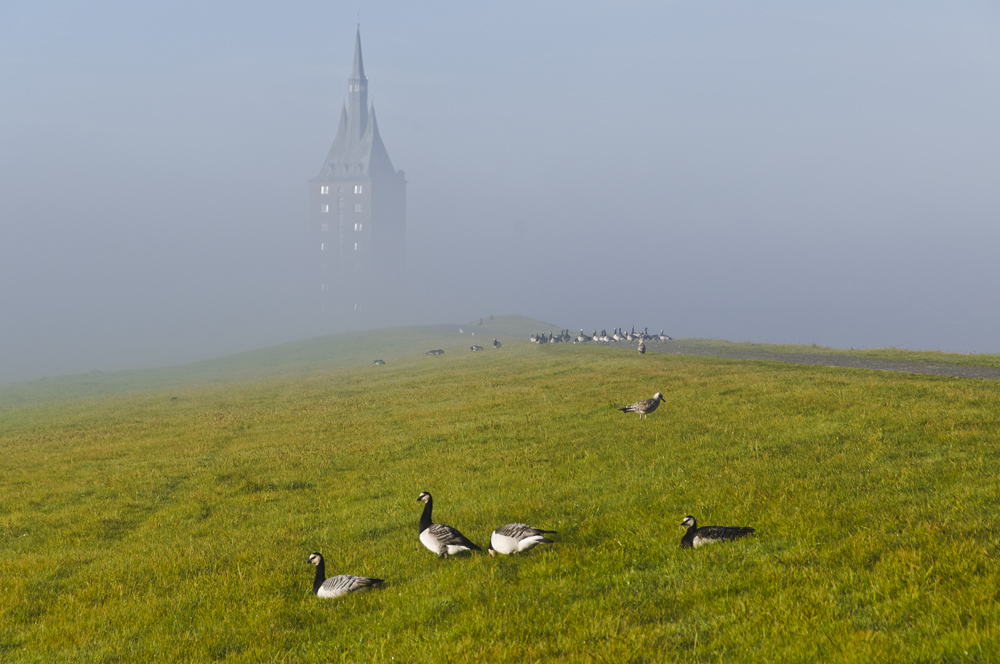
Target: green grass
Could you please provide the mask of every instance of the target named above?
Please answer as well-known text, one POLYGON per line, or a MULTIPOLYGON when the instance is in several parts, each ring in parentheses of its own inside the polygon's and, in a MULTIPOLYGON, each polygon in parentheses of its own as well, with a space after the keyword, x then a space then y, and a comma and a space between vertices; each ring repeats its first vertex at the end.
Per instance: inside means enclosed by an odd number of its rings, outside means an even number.
POLYGON ((676 343, 692 348, 723 353, 727 351, 754 351, 783 354, 835 355, 890 360, 901 360, 913 362, 925 362, 971 366, 1000 367, 1000 355, 947 353, 939 351, 916 351, 894 348, 866 349, 840 349, 814 345, 765 344, 745 342, 736 342, 714 339, 695 339, 685 338, 676 340, 676 343))
POLYGON ((630 352, 569 345, 537 346, 511 336, 500 351, 468 352, 469 337, 427 329, 338 336, 180 369, 90 377, 92 392, 69 378, 6 388, 0 418, 0 661, 528 661, 996 661, 1000 654, 1000 439, 1000 386, 995 382, 630 352), (460 556, 440 561, 418 543, 416 530, 422 490, 435 494, 435 519, 456 526, 482 546, 493 527, 516 520, 559 531, 555 544, 512 557, 460 556), (388 587, 366 595, 326 601, 311 595, 310 551, 323 551, 329 572, 385 577, 388 587), (686 513, 707 524, 756 526, 758 537, 692 551, 678 549, 686 513), (659 391, 666 403, 645 421, 614 408, 659 391), (429 358, 421 351, 438 346, 447 354, 429 358))

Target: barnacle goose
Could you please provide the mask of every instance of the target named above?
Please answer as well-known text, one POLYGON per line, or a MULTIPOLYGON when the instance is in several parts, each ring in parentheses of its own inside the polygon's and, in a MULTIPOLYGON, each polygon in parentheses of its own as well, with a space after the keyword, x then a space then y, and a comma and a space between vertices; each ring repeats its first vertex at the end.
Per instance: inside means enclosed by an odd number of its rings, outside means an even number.
POLYGON ((639 414, 641 419, 647 415, 655 411, 663 399, 663 395, 657 391, 653 398, 642 400, 618 409, 623 412, 635 412, 639 414))
POLYGON ((474 352, 483 350, 483 347, 478 345, 472 345, 471 347, 470 345, 470 350, 474 352))
POLYGON ((374 366, 375 365, 380 365, 378 366, 385 365, 385 361, 381 359, 377 359, 373 361, 374 366))
POLYGON ((385 581, 381 579, 354 576, 344 574, 325 578, 325 562, 323 556, 316 551, 309 556, 308 562, 316 566, 316 572, 313 587, 314 593, 320 598, 336 598, 350 593, 366 591, 370 589, 380 587, 385 581))
POLYGON ((640 341, 638 345, 637 349, 640 354, 645 354, 646 350, 646 347, 643 341, 640 341))
POLYGON ((472 550, 481 551, 480 547, 470 541, 456 529, 448 525, 432 523, 432 515, 433 503, 431 494, 423 491, 416 499, 425 503, 419 525, 419 539, 424 546, 442 558, 464 551, 472 550))
POLYGON ((737 539, 754 533, 755 529, 751 527, 709 526, 698 527, 695 517, 689 515, 680 524, 689 528, 681 540, 681 548, 693 548, 712 543, 737 539))
POLYGON ((501 342, 498 341, 497 338, 493 338, 493 342, 492 343, 494 347, 494 348, 498 349, 502 346, 501 342))
POLYGON ((507 555, 525 551, 540 543, 554 543, 551 539, 544 537, 545 534, 555 534, 556 531, 538 529, 523 523, 510 523, 495 529, 491 534, 488 550, 491 557, 495 556, 497 553, 507 555))

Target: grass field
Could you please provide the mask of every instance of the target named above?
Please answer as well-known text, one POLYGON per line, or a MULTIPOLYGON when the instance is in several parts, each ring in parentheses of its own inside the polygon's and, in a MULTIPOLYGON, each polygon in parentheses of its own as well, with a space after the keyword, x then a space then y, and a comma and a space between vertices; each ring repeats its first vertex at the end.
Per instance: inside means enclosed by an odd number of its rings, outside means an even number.
POLYGON ((1000 657, 1000 382, 633 352, 566 344, 535 346, 519 333, 526 322, 504 319, 477 333, 475 344, 499 335, 504 347, 471 354, 469 334, 427 328, 335 336, 177 369, 53 379, 0 389, 0 662, 104 661, 401 662, 527 661, 628 662, 997 661, 1000 657), (424 489, 435 497, 435 520, 454 525, 484 548, 491 529, 520 520, 559 532, 555 544, 499 560, 476 554, 438 560, 416 539, 424 489), (311 551, 324 553, 328 572, 385 577, 384 590, 336 600, 318 600, 311 592, 311 551), (755 526, 756 538, 682 552, 680 521, 689 513, 705 524, 755 526), (667 398, 645 421, 615 409, 659 390, 667 398), (447 350, 437 358, 422 354, 433 347, 447 350))

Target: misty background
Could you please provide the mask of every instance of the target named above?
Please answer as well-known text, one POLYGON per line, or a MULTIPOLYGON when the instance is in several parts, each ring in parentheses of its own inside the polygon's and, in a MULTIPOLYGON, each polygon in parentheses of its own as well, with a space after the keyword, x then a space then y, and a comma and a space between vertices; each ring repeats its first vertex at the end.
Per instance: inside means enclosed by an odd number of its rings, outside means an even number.
MULTIPOLYGON (((743 341, 1000 353, 1000 5, 994 2, 788 2, 652 2, 362 3, 359 8, 365 66, 383 140, 395 167, 406 170, 409 301, 395 324, 461 322, 515 312, 579 330, 634 325, 680 337, 709 337, 743 341)), ((338 331, 350 322, 321 322, 315 314, 307 181, 316 175, 334 138, 352 61, 358 2, 94 2, 0 0, 0 382, 58 374, 182 363, 338 331)))

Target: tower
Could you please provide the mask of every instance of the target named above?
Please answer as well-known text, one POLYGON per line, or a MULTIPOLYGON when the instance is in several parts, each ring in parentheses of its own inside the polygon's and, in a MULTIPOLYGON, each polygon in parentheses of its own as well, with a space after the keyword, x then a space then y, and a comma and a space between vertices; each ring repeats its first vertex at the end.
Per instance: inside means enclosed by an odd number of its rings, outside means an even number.
POLYGON ((405 173, 394 169, 379 133, 374 107, 368 102, 368 81, 364 71, 359 27, 356 34, 353 67, 349 82, 347 103, 342 107, 336 136, 318 175, 310 181, 311 235, 318 258, 319 281, 317 285, 323 310, 337 314, 350 314, 357 318, 382 318, 393 307, 403 288, 405 252, 405 173))

